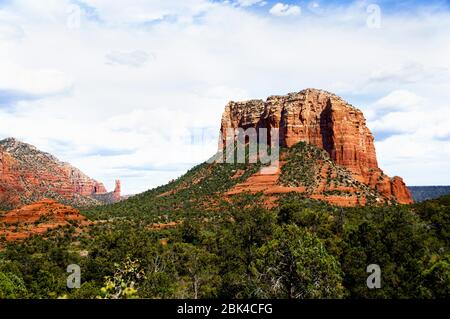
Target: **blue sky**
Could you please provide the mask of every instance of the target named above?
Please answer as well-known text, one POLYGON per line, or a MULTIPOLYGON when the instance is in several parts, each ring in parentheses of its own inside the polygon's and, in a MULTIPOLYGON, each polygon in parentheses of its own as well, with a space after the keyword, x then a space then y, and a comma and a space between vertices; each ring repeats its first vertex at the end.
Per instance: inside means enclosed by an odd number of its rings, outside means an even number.
POLYGON ((364 112, 369 128, 375 133, 379 164, 386 174, 403 176, 408 185, 450 184, 450 41, 450 9, 448 1, 282 1, 134 0, 120 1, 98 0, 0 0, 0 138, 14 136, 74 164, 112 189, 116 178, 120 178, 125 193, 136 193, 164 183, 179 176, 192 166, 207 159, 216 149, 221 114, 227 101, 257 98, 297 91, 310 87, 325 89, 340 95, 364 112))

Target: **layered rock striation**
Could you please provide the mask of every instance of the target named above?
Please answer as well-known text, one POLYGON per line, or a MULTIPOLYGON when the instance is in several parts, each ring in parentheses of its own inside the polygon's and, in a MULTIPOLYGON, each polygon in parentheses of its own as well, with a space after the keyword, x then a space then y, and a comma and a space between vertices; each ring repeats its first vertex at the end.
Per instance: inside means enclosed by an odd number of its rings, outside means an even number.
POLYGON ((50 154, 40 151, 32 145, 21 142, 13 138, 9 138, 0 141, 0 208, 9 209, 40 200, 44 198, 51 198, 66 203, 77 206, 100 204, 102 202, 95 198, 97 196, 108 194, 105 186, 101 183, 89 177, 79 170, 67 163, 59 161, 57 158, 50 154))
POLYGON ((307 89, 297 93, 293 93, 283 96, 271 96, 266 101, 260 100, 252 100, 244 102, 231 102, 226 105, 221 122, 221 145, 225 145, 228 130, 233 129, 266 128, 269 133, 271 128, 275 128, 279 130, 280 145, 288 148, 300 142, 305 142, 323 149, 327 152, 335 163, 344 167, 350 171, 354 179, 367 185, 389 199, 404 204, 412 203, 412 197, 403 180, 399 177, 389 178, 378 166, 373 136, 367 125, 362 112, 334 94, 322 90, 312 89, 307 89))

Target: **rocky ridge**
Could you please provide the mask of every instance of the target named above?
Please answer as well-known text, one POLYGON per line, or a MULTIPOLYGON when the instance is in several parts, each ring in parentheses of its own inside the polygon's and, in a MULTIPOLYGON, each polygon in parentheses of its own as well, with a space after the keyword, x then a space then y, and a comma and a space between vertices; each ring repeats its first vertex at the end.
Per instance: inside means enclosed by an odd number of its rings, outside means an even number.
MULTIPOLYGON (((0 141, 0 209, 10 209, 46 198, 54 199, 60 202, 76 206, 85 206, 101 204, 102 202, 100 195, 107 197, 108 192, 103 184, 89 177, 78 169, 67 163, 60 161, 52 155, 41 151, 29 144, 21 142, 13 138, 8 138, 0 141)), ((115 200, 118 193, 114 193, 110 195, 115 200)))

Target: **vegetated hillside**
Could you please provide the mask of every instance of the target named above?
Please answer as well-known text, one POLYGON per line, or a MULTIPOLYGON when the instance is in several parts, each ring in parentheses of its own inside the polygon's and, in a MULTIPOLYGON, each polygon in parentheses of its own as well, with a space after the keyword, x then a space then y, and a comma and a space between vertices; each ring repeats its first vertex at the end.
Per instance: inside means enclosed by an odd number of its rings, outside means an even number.
MULTIPOLYGON (((187 211, 204 212, 213 211, 217 210, 221 207, 227 206, 227 201, 223 194, 229 189, 235 185, 246 180, 250 176, 258 171, 261 166, 259 163, 252 164, 248 163, 219 164, 217 163, 211 164, 206 162, 196 166, 177 179, 172 181, 167 184, 134 196, 115 204, 89 208, 83 210, 85 214, 95 219, 101 219, 115 217, 127 217, 152 218, 161 214, 166 215, 181 215, 187 211)), ((247 151, 247 161, 249 156, 247 151)))
POLYGON ((73 225, 48 231, 44 240, 41 236, 33 236, 19 245, 6 242, 0 252, 0 298, 255 298, 450 298, 450 196, 411 205, 391 206, 337 207, 292 193, 280 198, 280 206, 269 209, 262 207, 254 196, 240 196, 231 207, 213 212, 186 211, 166 227, 155 226, 151 220, 142 219, 137 215, 96 223, 80 234, 73 225), (70 264, 78 264, 82 271, 82 285, 80 289, 68 289, 66 285, 67 276, 66 267, 70 264), (378 264, 381 269, 382 289, 368 289, 366 282, 368 274, 366 270, 369 264, 378 264))
POLYGON ((419 202, 426 200, 437 198, 442 196, 450 194, 450 186, 409 186, 408 188, 412 194, 414 201, 419 202))
POLYGON ((165 185, 132 197, 116 204, 85 209, 83 213, 93 218, 104 218, 138 216, 145 217, 174 214, 178 215, 188 211, 205 212, 218 211, 234 204, 235 200, 245 196, 253 197, 263 205, 269 208, 278 205, 278 201, 291 193, 296 193, 301 197, 307 197, 320 200, 342 206, 349 206, 371 204, 393 203, 392 199, 385 197, 377 191, 354 179, 347 169, 338 165, 331 160, 327 152, 314 146, 301 142, 290 148, 280 148, 280 168, 271 174, 261 174, 260 170, 265 166, 259 163, 248 163, 248 159, 254 155, 246 153, 247 163, 204 163, 195 167, 179 178, 165 185))

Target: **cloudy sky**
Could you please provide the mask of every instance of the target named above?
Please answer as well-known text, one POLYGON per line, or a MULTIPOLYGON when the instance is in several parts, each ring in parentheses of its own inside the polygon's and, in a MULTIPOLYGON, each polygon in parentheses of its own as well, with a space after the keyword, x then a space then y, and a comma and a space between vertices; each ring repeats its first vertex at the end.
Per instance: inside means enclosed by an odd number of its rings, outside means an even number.
POLYGON ((215 151, 222 110, 229 100, 241 100, 297 91, 309 87, 320 88, 336 93, 364 111, 370 129, 374 132, 380 165, 388 175, 401 175, 409 185, 450 185, 450 3, 443 1, 364 1, 156 0, 127 0, 119 1, 97 0, 0 0, 0 138, 14 136, 79 167, 90 176, 103 181, 110 190, 116 177, 122 180, 124 193, 137 193, 176 178, 192 166, 205 160, 215 151))

